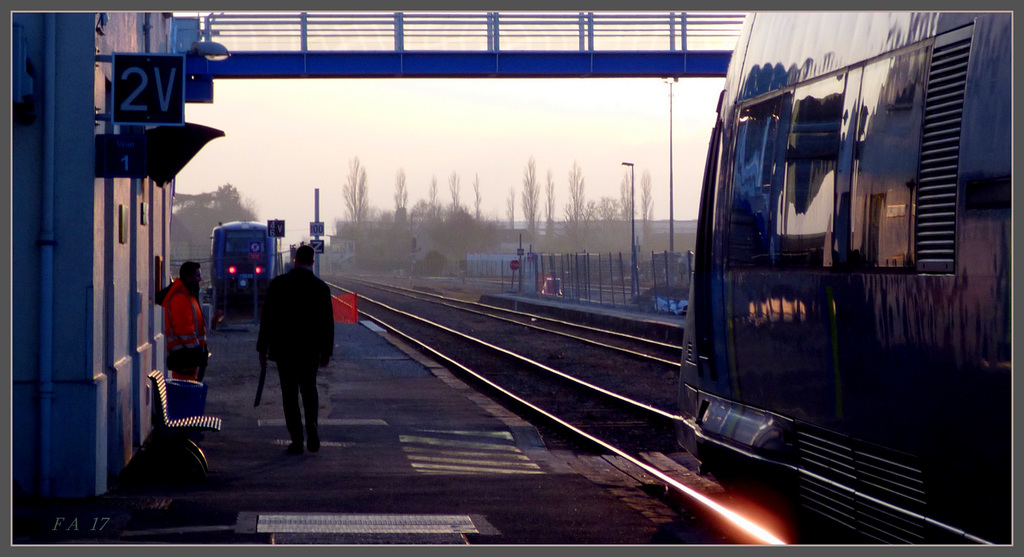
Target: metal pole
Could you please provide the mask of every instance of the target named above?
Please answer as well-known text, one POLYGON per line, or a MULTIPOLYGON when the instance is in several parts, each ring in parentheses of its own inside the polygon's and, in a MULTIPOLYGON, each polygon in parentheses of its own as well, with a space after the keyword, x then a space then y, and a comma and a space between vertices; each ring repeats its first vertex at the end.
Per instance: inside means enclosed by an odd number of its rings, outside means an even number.
MULTIPOLYGON (((319 188, 315 188, 315 214, 314 221, 318 223, 320 222, 319 211, 319 188)), ((316 255, 315 262, 315 272, 318 277, 320 276, 320 257, 316 255)), ((320 239, 320 235, 318 234, 314 236, 318 240, 320 239)))
POLYGON ((670 288, 674 286, 674 282, 673 277, 674 273, 671 273, 669 267, 669 253, 665 251, 664 256, 665 265, 666 283, 666 288, 670 288))
POLYGON ((253 301, 253 323, 259 323, 258 310, 258 282, 257 273, 255 272, 256 262, 253 262, 253 277, 252 281, 253 301))
MULTIPOLYGON (((542 285, 546 285, 543 258, 543 253, 538 254, 539 264, 539 279, 542 285)), ((542 292, 543 294, 543 287, 542 292)))
POLYGON ((561 272, 563 287, 563 300, 566 296, 566 292, 570 289, 569 279, 569 275, 567 270, 568 258, 567 254, 563 253, 560 259, 562 263, 561 268, 561 272))
POLYGON ((401 12, 395 12, 394 17, 394 32, 395 52, 404 52, 404 14, 401 12))
POLYGON ((555 258, 555 254, 551 254, 550 259, 551 274, 553 282, 553 288, 557 295, 561 296, 561 288, 559 288, 561 281, 558 271, 557 262, 555 258))
POLYGON ((300 48, 301 52, 308 52, 308 27, 307 12, 302 12, 300 15, 300 48))
MULTIPOLYGON (((253 323, 259 323, 258 306, 259 275, 256 271, 257 266, 262 262, 259 260, 253 260, 250 254, 250 263, 252 263, 252 277, 251 286, 253 294, 253 323)), ((269 249, 269 247, 266 243, 266 236, 263 237, 264 245, 261 254, 264 262, 266 258, 266 253, 269 249)))
POLYGON ((578 302, 581 298, 580 289, 579 264, 579 253, 574 251, 573 266, 574 299, 578 302))
POLYGON ((630 167, 631 179, 631 268, 631 294, 634 302, 638 301, 639 293, 637 259, 635 236, 635 183, 634 164, 629 162, 623 162, 622 165, 630 167))
POLYGON ((655 300, 655 307, 657 307, 657 295, 656 266, 655 254, 652 250, 652 278, 654 282, 653 289, 654 296, 655 300))
POLYGON ((669 155, 670 161, 669 170, 670 182, 669 187, 670 201, 669 205, 670 219, 670 247, 669 251, 674 253, 674 212, 673 189, 673 163, 674 159, 673 142, 673 83, 679 80, 673 77, 673 81, 669 81, 670 89, 670 140, 669 155))
POLYGON ((611 302, 613 306, 615 305, 614 298, 614 279, 613 264, 612 255, 610 251, 609 256, 609 280, 610 286, 611 302))
POLYGON ((630 295, 635 303, 639 297, 640 293, 637 283, 637 228, 636 191, 634 185, 633 163, 623 163, 623 166, 630 166, 630 280, 633 284, 630 287, 630 295))
POLYGON ((585 282, 587 302, 592 302, 591 283, 590 260, 590 254, 586 251, 584 252, 585 260, 584 258, 585 268, 585 282))
POLYGON ((624 306, 626 305, 625 284, 625 275, 623 267, 622 255, 619 251, 620 275, 620 279, 624 306))

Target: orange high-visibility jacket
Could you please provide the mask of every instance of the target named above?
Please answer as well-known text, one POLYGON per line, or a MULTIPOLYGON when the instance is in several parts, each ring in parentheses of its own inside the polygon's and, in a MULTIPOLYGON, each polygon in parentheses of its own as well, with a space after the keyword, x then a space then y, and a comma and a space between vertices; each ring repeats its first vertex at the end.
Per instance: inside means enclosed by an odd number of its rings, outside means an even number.
MULTIPOLYGON (((199 302, 188 290, 180 278, 175 278, 163 301, 164 313, 164 328, 166 339, 166 348, 168 354, 185 348, 206 347, 206 335, 205 322, 199 302)), ((172 370, 181 372, 185 375, 194 375, 199 368, 192 368, 181 370, 172 370)))

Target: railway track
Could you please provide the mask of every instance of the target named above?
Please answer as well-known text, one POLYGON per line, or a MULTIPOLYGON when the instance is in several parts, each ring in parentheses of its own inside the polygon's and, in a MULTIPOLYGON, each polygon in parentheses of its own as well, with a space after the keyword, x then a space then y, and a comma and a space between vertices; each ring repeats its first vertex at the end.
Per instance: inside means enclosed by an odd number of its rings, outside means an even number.
POLYGON ((483 303, 397 286, 346 277, 342 280, 348 284, 366 288, 394 293, 420 300, 426 301, 543 331, 604 348, 618 350, 645 359, 664 364, 674 369, 680 365, 682 353, 682 346, 669 342, 554 318, 534 313, 509 309, 483 303))
POLYGON ((587 383, 671 415, 675 414, 679 362, 665 358, 664 349, 652 356, 648 346, 631 345, 620 338, 613 342, 608 335, 592 327, 584 327, 568 333, 563 327, 553 330, 551 325, 522 312, 514 318, 508 317, 516 313, 495 308, 489 311, 480 311, 479 305, 467 306, 416 293, 384 285, 374 285, 363 282, 351 282, 348 278, 334 281, 342 290, 359 292, 361 310, 371 303, 391 315, 386 318, 409 327, 416 326, 419 338, 452 351, 452 333, 439 333, 432 324, 444 325, 452 331, 479 341, 459 344, 459 351, 468 355, 487 344, 502 348, 522 358, 515 366, 486 362, 488 370, 505 370, 506 380, 522 382, 521 389, 529 389, 534 377, 521 378, 523 366, 537 370, 533 375, 552 375, 551 370, 556 370, 565 376, 587 383), (394 315, 393 309, 404 310, 409 316, 394 315))
POLYGON ((659 480, 668 490, 688 500, 690 509, 725 522, 742 539, 764 543, 779 543, 773 535, 689 485, 684 484, 648 461, 645 455, 678 452, 673 431, 675 380, 678 366, 640 355, 645 351, 596 342, 591 338, 524 324, 521 320, 504 315, 499 319, 487 311, 413 293, 346 279, 331 279, 327 283, 344 293, 358 287, 360 313, 472 382, 513 411, 533 417, 547 442, 563 443, 581 450, 614 455, 659 480))

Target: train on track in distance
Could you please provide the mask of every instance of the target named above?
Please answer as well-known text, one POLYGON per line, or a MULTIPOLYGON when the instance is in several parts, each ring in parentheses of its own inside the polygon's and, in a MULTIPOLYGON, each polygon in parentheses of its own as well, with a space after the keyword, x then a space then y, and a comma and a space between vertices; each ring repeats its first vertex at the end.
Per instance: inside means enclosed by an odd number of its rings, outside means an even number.
POLYGON ((712 473, 758 474, 788 487, 799 513, 871 543, 1012 543, 1012 329, 1011 325, 1012 13, 753 13, 747 16, 727 73, 706 160, 680 378, 677 438, 712 473))
POLYGON ((271 280, 276 276, 280 261, 277 244, 277 238, 269 236, 267 224, 259 222, 236 221, 221 224, 212 230, 211 244, 213 303, 215 309, 226 309, 232 307, 253 307, 254 298, 262 299, 271 280))

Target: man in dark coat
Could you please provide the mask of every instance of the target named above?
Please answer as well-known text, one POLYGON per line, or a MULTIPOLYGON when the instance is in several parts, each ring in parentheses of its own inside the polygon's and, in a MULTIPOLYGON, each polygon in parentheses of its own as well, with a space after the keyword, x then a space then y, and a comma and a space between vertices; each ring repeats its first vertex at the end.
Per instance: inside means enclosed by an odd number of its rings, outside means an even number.
POLYGON ((305 427, 308 449, 312 452, 319 451, 320 443, 317 428, 318 397, 316 378, 318 368, 328 365, 334 346, 334 322, 330 288, 313 273, 315 252, 311 246, 304 245, 297 248, 293 270, 271 280, 263 306, 257 346, 261 366, 265 366, 268 359, 276 362, 280 379, 286 424, 292 441, 288 448, 288 453, 299 454, 303 453, 303 427, 298 400, 300 392, 305 415, 305 427))

